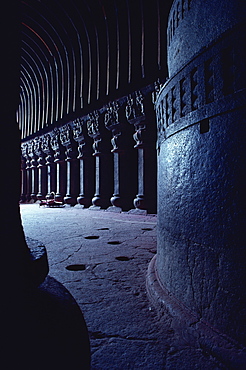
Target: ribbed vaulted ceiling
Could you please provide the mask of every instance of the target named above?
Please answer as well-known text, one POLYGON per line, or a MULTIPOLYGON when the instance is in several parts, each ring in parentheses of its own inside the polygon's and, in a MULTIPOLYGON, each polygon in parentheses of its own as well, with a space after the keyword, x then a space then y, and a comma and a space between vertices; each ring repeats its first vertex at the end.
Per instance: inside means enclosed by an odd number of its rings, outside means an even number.
POLYGON ((146 85, 166 75, 166 20, 171 1, 154 0, 26 0, 21 2, 22 18, 21 86, 20 93, 20 105, 18 111, 18 120, 23 138, 27 137, 67 118, 88 112, 114 99, 146 85))

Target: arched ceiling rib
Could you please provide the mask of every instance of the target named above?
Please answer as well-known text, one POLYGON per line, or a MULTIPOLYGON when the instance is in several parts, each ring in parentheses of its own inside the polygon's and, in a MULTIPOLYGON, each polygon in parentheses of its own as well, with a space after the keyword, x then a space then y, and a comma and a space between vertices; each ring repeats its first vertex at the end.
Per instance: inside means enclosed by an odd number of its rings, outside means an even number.
POLYGON ((166 20, 170 1, 156 0, 27 0, 21 1, 22 15, 22 46, 20 104, 17 114, 20 127, 24 138, 61 121, 71 116, 85 114, 96 107, 133 90, 144 86, 160 77, 165 77, 166 69, 165 41, 166 20))

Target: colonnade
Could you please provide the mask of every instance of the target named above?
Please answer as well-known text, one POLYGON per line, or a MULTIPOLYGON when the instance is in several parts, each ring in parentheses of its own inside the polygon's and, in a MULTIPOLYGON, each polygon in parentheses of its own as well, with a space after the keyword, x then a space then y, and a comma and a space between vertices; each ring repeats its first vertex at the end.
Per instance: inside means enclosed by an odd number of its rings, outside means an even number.
POLYGON ((96 207, 118 211, 125 210, 135 210, 152 213, 156 213, 156 126, 151 99, 153 86, 143 91, 137 91, 88 114, 74 119, 28 140, 22 142, 21 146, 22 154, 22 167, 21 202, 34 202, 53 197, 57 200, 69 205, 79 205, 83 207, 96 207))

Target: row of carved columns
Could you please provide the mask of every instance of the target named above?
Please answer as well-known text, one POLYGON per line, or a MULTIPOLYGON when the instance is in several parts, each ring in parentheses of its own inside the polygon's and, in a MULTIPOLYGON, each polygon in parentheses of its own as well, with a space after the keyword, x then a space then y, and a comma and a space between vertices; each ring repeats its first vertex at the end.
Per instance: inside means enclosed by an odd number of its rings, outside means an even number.
POLYGON ((111 103, 101 109, 92 112, 85 116, 79 117, 48 132, 44 133, 22 143, 22 179, 21 202, 34 202, 53 197, 57 200, 73 206, 77 204, 86 207, 99 207, 105 209, 109 207, 113 210, 127 210, 136 209, 145 212, 156 213, 156 126, 151 99, 152 88, 146 91, 139 91, 111 103))

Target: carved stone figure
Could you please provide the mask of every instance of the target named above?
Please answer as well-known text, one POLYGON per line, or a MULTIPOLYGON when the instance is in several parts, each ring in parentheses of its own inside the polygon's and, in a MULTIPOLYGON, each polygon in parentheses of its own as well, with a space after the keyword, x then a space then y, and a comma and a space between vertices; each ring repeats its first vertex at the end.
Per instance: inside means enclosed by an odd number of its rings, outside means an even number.
POLYGON ((142 94, 140 91, 136 91, 134 95, 135 96, 129 95, 127 99, 126 110, 126 117, 129 123, 134 123, 134 124, 138 121, 142 120, 145 118, 145 114, 143 101, 144 99, 142 94))
POLYGON ((38 157, 37 159, 38 167, 43 166, 45 163, 44 158, 45 154, 42 149, 42 137, 35 137, 34 140, 34 151, 37 157, 38 157))
POLYGON ((105 127, 110 130, 112 130, 115 126, 119 125, 119 113, 118 115, 119 108, 119 104, 116 102, 112 102, 108 104, 105 115, 104 119, 105 127))
POLYGON ((71 143, 70 134, 71 128, 69 124, 65 124, 67 125, 60 127, 60 138, 62 145, 69 145, 71 143))
POLYGON ((30 164, 30 159, 28 155, 28 147, 27 143, 22 143, 21 145, 21 149, 22 157, 23 157, 25 161, 26 169, 29 168, 30 164))
POLYGON ((51 135, 49 134, 45 134, 42 139, 42 143, 41 146, 43 151, 46 155, 45 159, 46 163, 47 164, 48 164, 52 163, 54 158, 53 157, 53 151, 51 147, 51 135))
POLYGON ((79 141, 81 137, 83 140, 83 122, 82 118, 77 118, 77 119, 73 121, 73 128, 72 126, 73 133, 73 137, 75 141, 79 141))
POLYGON ((98 135, 100 134, 99 129, 99 113, 97 111, 93 111, 95 112, 91 113, 88 115, 87 124, 88 135, 93 138, 98 135))
POLYGON ((77 142, 78 146, 78 157, 76 158, 80 159, 84 157, 86 153, 86 146, 85 137, 83 133, 84 126, 83 128, 83 126, 85 122, 82 118, 79 118, 74 121, 73 122, 73 139, 77 142))
POLYGON ((62 145, 66 148, 65 152, 66 156, 66 160, 69 160, 73 158, 74 156, 73 145, 71 135, 71 128, 69 124, 65 124, 67 125, 60 127, 60 140, 62 145))
POLYGON ((37 157, 34 150, 34 140, 30 140, 32 141, 29 141, 27 145, 28 147, 28 155, 30 158, 30 160, 31 168, 35 167, 37 164, 37 157))

